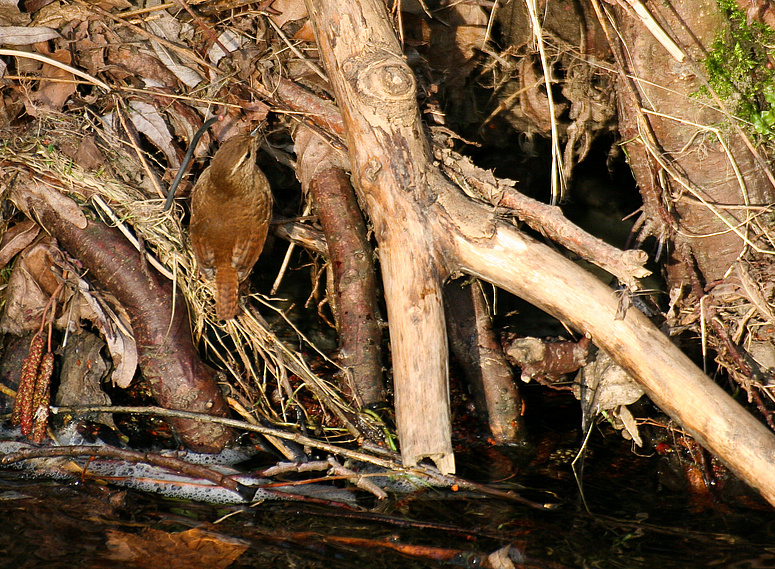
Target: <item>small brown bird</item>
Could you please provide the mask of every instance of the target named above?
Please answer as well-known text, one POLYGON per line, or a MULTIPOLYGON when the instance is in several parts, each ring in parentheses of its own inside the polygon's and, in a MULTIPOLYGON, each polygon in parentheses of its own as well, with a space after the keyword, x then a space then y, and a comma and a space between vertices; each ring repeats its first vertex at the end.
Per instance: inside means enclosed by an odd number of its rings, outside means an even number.
POLYGON ((238 134, 224 142, 196 183, 191 194, 191 211, 190 234, 192 245, 200 270, 205 277, 216 281, 216 312, 218 320, 227 320, 235 317, 238 311, 239 284, 248 277, 262 250, 267 236, 272 210, 272 193, 267 179, 256 163, 258 137, 238 134))

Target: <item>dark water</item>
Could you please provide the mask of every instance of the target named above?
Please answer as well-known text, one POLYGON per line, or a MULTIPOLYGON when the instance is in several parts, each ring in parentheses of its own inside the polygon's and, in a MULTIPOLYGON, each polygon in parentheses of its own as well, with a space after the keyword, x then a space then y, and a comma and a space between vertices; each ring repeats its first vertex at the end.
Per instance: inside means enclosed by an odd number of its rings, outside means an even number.
POLYGON ((416 495, 393 496, 382 504, 365 497, 360 512, 305 503, 267 502, 248 507, 227 507, 177 501, 86 481, 82 483, 27 479, 13 471, 0 471, 0 568, 190 568, 209 567, 346 568, 497 567, 487 556, 507 545, 530 561, 514 567, 678 568, 697 567, 748 568, 775 567, 775 516, 770 508, 744 491, 734 499, 699 500, 683 492, 668 490, 660 482, 658 458, 632 455, 628 444, 610 434, 597 434, 592 456, 586 461, 584 492, 593 515, 584 510, 570 467, 550 459, 521 463, 500 449, 486 448, 458 457, 461 474, 488 482, 525 486, 521 493, 530 499, 560 503, 557 510, 543 511, 500 499, 478 497, 431 488, 416 495))

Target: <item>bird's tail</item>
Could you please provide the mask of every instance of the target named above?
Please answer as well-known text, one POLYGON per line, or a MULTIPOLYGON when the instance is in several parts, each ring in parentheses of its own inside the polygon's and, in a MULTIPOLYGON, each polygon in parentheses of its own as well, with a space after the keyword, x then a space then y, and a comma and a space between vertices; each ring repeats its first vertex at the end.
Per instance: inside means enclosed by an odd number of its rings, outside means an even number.
POLYGON ((225 267, 221 267, 216 270, 216 313, 218 320, 228 320, 234 318, 238 311, 238 305, 239 283, 237 272, 233 266, 229 265, 225 267))

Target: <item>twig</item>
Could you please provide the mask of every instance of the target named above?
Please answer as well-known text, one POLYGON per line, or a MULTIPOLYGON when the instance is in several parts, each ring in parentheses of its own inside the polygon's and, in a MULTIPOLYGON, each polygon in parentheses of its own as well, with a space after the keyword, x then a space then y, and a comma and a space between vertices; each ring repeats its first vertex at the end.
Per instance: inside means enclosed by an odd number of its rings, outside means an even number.
POLYGON ((112 89, 109 85, 85 72, 46 56, 40 54, 8 49, 0 49, 0 55, 31 59, 45 63, 69 72, 103 89, 109 93, 112 89))
POLYGON ((128 406, 51 406, 52 414, 71 413, 76 415, 96 412, 119 413, 146 415, 155 415, 163 417, 172 417, 219 424, 247 431, 271 435, 283 439, 292 441, 304 446, 308 446, 356 460, 371 463, 392 470, 404 470, 402 465, 396 461, 383 459, 359 452, 346 449, 301 435, 259 425, 253 425, 247 422, 223 417, 218 417, 200 413, 168 409, 152 406, 148 407, 128 406))
MULTIPOLYGON (((172 457, 166 457, 152 453, 134 451, 105 445, 100 446, 88 445, 71 445, 71 446, 37 447, 23 449, 0 456, 0 465, 5 466, 28 459, 59 456, 87 456, 123 460, 134 463, 145 463, 189 476, 204 479, 229 490, 236 492, 248 500, 252 499, 256 489, 250 488, 223 474, 203 466, 194 464, 172 457)), ((88 473, 88 464, 83 470, 88 473)))
POLYGON ((154 415, 214 423, 242 430, 275 436, 279 438, 293 441, 301 445, 317 448, 329 453, 372 464, 398 473, 416 477, 421 481, 436 486, 467 490, 485 495, 506 499, 544 510, 555 509, 558 504, 548 503, 539 503, 528 500, 511 491, 504 491, 449 475, 442 475, 436 468, 420 466, 405 468, 399 462, 340 447, 297 434, 258 425, 253 425, 244 421, 198 413, 168 409, 152 406, 148 407, 88 405, 90 406, 50 406, 52 414, 69 413, 75 415, 98 412, 136 414, 143 415, 154 415))

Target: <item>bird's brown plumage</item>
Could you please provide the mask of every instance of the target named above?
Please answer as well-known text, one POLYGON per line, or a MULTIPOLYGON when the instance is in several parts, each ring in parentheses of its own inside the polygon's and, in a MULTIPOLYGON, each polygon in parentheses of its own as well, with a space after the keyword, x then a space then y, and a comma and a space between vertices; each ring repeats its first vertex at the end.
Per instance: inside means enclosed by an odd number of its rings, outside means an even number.
POLYGON ((209 166, 202 174, 192 190, 190 234, 192 245, 201 272, 208 278, 216 280, 216 312, 218 320, 227 320, 235 317, 238 311, 239 284, 246 279, 262 251, 267 235, 272 209, 272 194, 266 177, 256 164, 257 138, 245 135, 238 135, 229 139, 221 145, 209 166))

